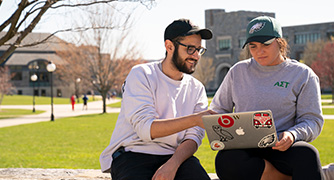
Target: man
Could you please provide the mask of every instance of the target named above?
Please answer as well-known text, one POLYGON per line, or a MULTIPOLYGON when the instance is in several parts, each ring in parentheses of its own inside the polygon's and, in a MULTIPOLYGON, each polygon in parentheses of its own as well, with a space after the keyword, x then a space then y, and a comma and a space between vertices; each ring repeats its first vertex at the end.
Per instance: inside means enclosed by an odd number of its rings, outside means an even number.
POLYGON ((111 138, 110 144, 102 153, 100 157, 101 168, 103 172, 111 172, 111 176, 113 180, 117 180, 134 179, 138 180, 165 179, 182 179, 201 180, 210 179, 196 157, 193 156, 201 142, 205 134, 201 116, 208 114, 213 114, 213 111, 207 110, 208 102, 204 86, 189 74, 193 73, 196 65, 200 58, 206 49, 201 46, 201 39, 212 39, 212 32, 207 29, 202 29, 192 24, 188 19, 180 19, 173 22, 166 28, 164 37, 166 52, 166 57, 163 61, 137 65, 132 68, 123 85, 123 95, 121 111, 118 118, 115 129, 111 138))

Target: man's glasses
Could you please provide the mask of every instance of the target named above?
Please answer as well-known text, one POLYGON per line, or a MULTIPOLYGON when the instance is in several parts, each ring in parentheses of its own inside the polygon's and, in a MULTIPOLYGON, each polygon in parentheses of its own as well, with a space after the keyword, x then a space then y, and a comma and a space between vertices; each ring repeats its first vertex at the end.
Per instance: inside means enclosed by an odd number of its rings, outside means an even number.
POLYGON ((187 54, 191 55, 195 53, 196 49, 198 51, 199 55, 203 55, 206 51, 207 49, 203 47, 197 48, 194 46, 190 45, 186 45, 181 43, 177 41, 176 41, 178 44, 183 46, 187 48, 187 54))

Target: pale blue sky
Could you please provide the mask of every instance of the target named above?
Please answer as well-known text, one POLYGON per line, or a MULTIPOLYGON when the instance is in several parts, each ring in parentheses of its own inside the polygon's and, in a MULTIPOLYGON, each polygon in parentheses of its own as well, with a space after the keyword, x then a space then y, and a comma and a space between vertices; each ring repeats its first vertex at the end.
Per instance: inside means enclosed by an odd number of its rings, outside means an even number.
MULTIPOLYGON (((133 28, 133 38, 138 42, 138 46, 142 47, 142 54, 145 59, 160 59, 164 57, 165 50, 164 49, 163 35, 165 27, 175 19, 186 18, 190 19, 201 27, 204 27, 204 11, 207 9, 225 9, 226 12, 238 11, 242 10, 251 11, 272 12, 276 14, 276 18, 280 22, 282 26, 286 26, 308 24, 328 22, 334 22, 334 17, 333 13, 334 1, 330 0, 304 1, 306 0, 281 0, 277 1, 259 0, 208 0, 157 0, 156 5, 149 10, 143 6, 138 6, 138 2, 133 4, 139 7, 134 12, 137 18, 135 26, 133 28)), ((53 22, 55 21, 44 20, 36 31, 41 32, 53 32, 55 27, 60 25, 53 22)), ((0 10, 0 24, 4 19, 3 13, 15 5, 12 5, 7 4, 14 0, 4 0, 3 6, 0 10)))

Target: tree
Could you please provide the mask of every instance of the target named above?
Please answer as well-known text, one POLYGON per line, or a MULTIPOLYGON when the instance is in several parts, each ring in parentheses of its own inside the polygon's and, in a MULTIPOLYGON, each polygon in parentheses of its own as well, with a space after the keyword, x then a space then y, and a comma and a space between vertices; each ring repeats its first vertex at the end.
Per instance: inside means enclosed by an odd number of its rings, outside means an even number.
MULTIPOLYGON (((12 85, 10 82, 10 76, 8 70, 8 68, 6 67, 0 67, 0 106, 1 107, 2 101, 4 97, 4 95, 5 95, 10 92, 12 85)), ((0 109, 1 112, 1 108, 0 109)))
POLYGON ((63 80, 68 80, 69 82, 75 82, 75 79, 80 78, 81 80, 80 84, 85 84, 92 87, 102 95, 103 105, 103 113, 106 113, 106 100, 107 94, 111 88, 120 88, 132 66, 139 63, 140 55, 135 49, 135 44, 131 44, 127 39, 129 30, 131 26, 131 14, 118 13, 119 11, 117 5, 107 6, 102 6, 96 5, 86 9, 82 15, 87 21, 85 22, 87 27, 91 27, 89 31, 81 32, 76 36, 78 40, 72 40, 82 44, 79 47, 72 44, 67 44, 66 51, 58 51, 57 54, 66 62, 62 65, 58 66, 59 77, 63 80), (104 28, 94 28, 96 27, 106 27, 104 28))
POLYGON ((316 61, 317 60, 317 56, 321 51, 324 47, 326 43, 326 42, 322 40, 318 40, 318 41, 311 43, 313 42, 308 42, 304 50, 303 56, 301 60, 300 61, 304 62, 306 65, 311 66, 312 62, 316 61))
MULTIPOLYGON (((23 39, 30 33, 31 33, 36 26, 50 9, 57 9, 67 7, 83 7, 90 6, 96 4, 109 4, 116 0, 86 0, 84 1, 76 0, 21 0, 18 4, 17 8, 10 17, 0 24, 0 32, 7 30, 5 35, 0 38, 0 46, 4 46, 8 47, 6 51, 0 54, 0 65, 4 65, 7 58, 14 52, 17 47, 23 47, 32 46, 46 41, 55 34, 59 32, 74 31, 82 31, 86 30, 86 27, 80 27, 76 29, 71 28, 69 29, 59 29, 54 32, 48 37, 38 42, 35 42, 31 44, 21 44, 23 39)), ((131 2, 140 2, 150 8, 154 0, 128 0, 131 2)), ((2 0, 0 0, 0 7, 2 4, 2 0)), ((5 13, 1 13, 2 15, 5 13)))
POLYGON ((321 51, 317 56, 317 60, 312 63, 311 67, 318 76, 320 79, 321 88, 330 87, 332 91, 332 103, 334 103, 334 55, 334 42, 327 42, 324 47, 321 51))
POLYGON ((213 64, 213 60, 214 59, 203 56, 199 61, 196 67, 196 69, 194 73, 193 72, 193 76, 201 82, 205 86, 211 81, 213 80, 215 73, 215 69, 212 64, 213 64))

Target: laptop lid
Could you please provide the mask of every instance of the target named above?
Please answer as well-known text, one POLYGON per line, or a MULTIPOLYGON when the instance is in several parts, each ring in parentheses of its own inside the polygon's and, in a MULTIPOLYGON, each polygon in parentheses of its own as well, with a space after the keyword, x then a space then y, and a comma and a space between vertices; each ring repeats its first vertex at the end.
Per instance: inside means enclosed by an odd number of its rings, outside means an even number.
POLYGON ((203 116, 202 118, 212 151, 213 150, 241 149, 250 148, 263 148, 270 147, 274 146, 277 141, 277 135, 273 117, 271 110, 261 110, 259 111, 254 111, 234 113, 207 115, 203 116))

